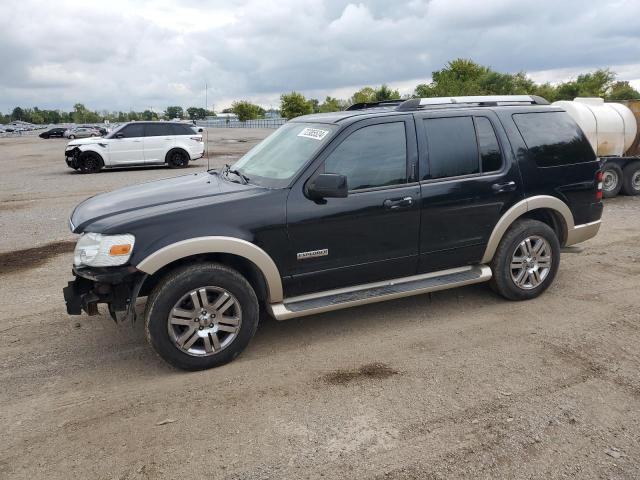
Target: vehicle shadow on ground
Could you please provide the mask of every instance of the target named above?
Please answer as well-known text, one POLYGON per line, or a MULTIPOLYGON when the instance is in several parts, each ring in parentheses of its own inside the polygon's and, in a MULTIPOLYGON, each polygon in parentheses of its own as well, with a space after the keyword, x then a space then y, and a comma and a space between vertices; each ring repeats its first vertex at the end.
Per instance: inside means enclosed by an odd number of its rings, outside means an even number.
MULTIPOLYGON (((459 311, 462 302, 465 309, 472 311, 484 305, 490 306, 505 301, 496 295, 485 284, 465 287, 357 307, 279 322, 262 311, 259 328, 248 347, 233 363, 238 364, 260 361, 272 355, 291 352, 329 342, 344 341, 345 336, 356 342, 359 337, 378 331, 382 334, 392 327, 396 331, 414 324, 441 320, 459 311)), ((139 375, 146 378, 180 371, 168 365, 155 354, 145 339, 143 315, 146 299, 140 299, 137 304, 138 319, 134 325, 124 324, 115 326, 106 312, 102 311, 100 315, 86 318, 84 323, 89 322, 101 330, 97 338, 89 325, 81 330, 92 338, 93 348, 88 348, 78 355, 88 355, 96 358, 83 358, 84 367, 114 371, 120 368, 126 369, 128 377, 139 375)))

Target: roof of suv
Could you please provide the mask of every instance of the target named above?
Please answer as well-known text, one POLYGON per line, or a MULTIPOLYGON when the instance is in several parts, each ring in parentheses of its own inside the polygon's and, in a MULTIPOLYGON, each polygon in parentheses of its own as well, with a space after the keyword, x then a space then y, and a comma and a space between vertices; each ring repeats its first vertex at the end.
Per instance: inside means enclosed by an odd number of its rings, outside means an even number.
POLYGON ((560 110, 556 107, 551 107, 545 99, 531 95, 505 95, 501 96, 481 96, 416 98, 403 101, 391 101, 353 105, 344 111, 311 114, 297 117, 291 121, 296 122, 333 123, 351 123, 363 117, 373 117, 409 114, 419 112, 449 109, 475 109, 482 108, 499 109, 508 108, 519 111, 531 111, 532 107, 560 110))

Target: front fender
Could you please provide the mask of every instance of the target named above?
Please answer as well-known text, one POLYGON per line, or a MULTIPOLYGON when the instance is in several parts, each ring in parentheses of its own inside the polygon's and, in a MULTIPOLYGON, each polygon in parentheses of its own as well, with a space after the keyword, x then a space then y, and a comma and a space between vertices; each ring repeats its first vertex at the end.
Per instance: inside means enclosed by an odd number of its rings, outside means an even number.
POLYGON ((226 253, 235 255, 245 258, 250 261, 263 273, 268 289, 268 299, 271 303, 283 301, 283 291, 280 273, 274 261, 264 250, 252 243, 238 238, 221 236, 206 236, 193 238, 177 242, 166 246, 149 255, 136 265, 137 269, 151 275, 163 267, 179 259, 201 254, 212 253, 226 253))

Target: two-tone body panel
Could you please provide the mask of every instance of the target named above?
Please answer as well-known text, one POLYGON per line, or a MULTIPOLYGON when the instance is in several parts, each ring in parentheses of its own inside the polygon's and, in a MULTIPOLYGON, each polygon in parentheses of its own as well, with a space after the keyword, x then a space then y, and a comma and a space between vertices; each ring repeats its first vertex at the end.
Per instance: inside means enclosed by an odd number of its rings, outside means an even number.
POLYGON ((306 116, 292 121, 326 125, 331 139, 309 158, 287 185, 272 189, 228 178, 215 171, 144 184, 93 197, 81 204, 70 218, 76 233, 131 234, 137 239, 129 263, 132 270, 154 277, 177 263, 211 253, 243 258, 257 269, 266 284, 266 301, 277 318, 298 317, 284 306, 293 297, 300 304, 330 291, 342 298, 368 284, 383 289, 399 283, 406 285, 398 295, 405 296, 408 277, 413 282, 431 281, 422 291, 489 279, 489 264, 502 237, 515 220, 536 211, 547 212, 562 242, 569 244, 588 239, 597 232, 602 206, 595 196, 597 164, 592 158, 579 159, 568 166, 542 167, 536 163, 512 116, 534 112, 560 112, 553 107, 523 106, 433 108, 420 110, 370 109, 306 116), (341 174, 348 171, 349 193, 343 198, 312 198, 307 186, 321 174, 341 174), (367 165, 367 159, 384 162, 386 154, 394 158, 394 173, 387 164, 367 165), (346 153, 362 159, 362 163, 348 164, 346 153), (463 165, 458 172, 449 168, 452 164, 463 165))

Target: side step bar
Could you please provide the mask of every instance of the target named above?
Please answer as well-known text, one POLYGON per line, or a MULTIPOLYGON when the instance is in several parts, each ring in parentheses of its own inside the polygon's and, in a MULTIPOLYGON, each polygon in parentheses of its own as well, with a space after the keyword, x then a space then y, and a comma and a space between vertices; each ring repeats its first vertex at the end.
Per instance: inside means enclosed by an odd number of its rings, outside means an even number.
POLYGON ((278 303, 267 305, 271 315, 278 320, 283 320, 320 313, 371 303, 410 296, 488 281, 492 276, 491 270, 486 264, 452 269, 362 285, 288 298, 278 303))

